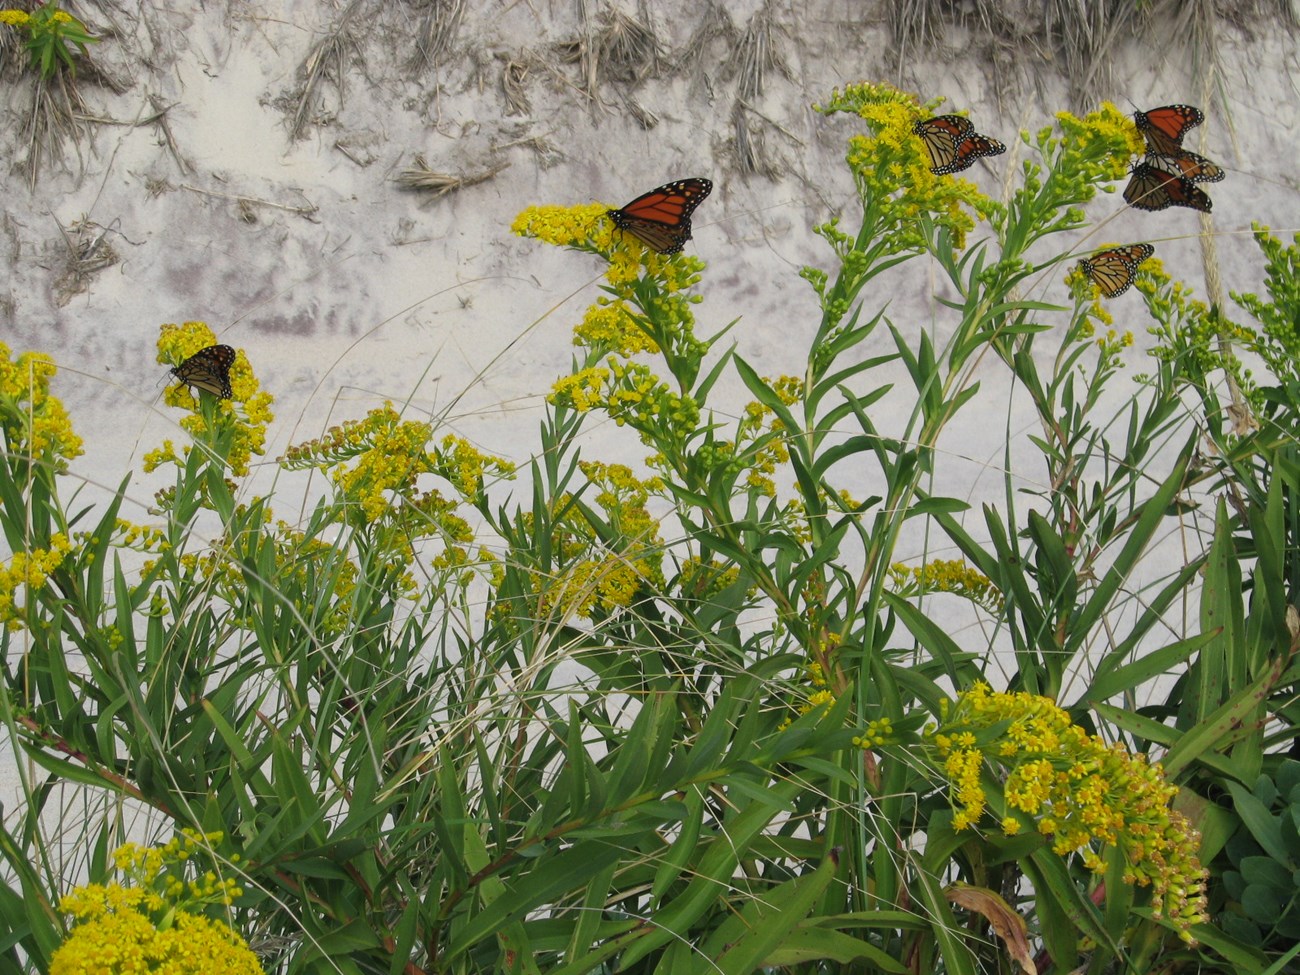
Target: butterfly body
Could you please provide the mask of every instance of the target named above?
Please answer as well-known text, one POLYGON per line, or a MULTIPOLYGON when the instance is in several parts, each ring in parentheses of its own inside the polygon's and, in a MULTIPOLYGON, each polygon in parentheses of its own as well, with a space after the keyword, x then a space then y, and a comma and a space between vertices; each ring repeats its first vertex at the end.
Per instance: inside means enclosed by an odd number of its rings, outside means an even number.
POLYGON ((237 354, 235 349, 226 345, 213 345, 201 349, 170 371, 180 382, 223 399, 233 398, 229 374, 237 354))
POLYGON ((692 236, 690 218, 693 212, 712 190, 712 182, 704 178, 687 178, 670 182, 638 197, 621 208, 608 210, 608 215, 616 227, 633 236, 658 253, 668 255, 679 253, 692 236))
POLYGON ((1146 243, 1139 243, 1101 251, 1079 262, 1080 267, 1098 287, 1107 298, 1115 298, 1127 291, 1132 284, 1140 264, 1154 254, 1154 247, 1146 243))
POLYGON ((929 158, 931 172, 937 175, 946 175, 960 172, 970 167, 979 158, 1000 154, 1005 151, 1005 145, 991 137, 978 133, 968 118, 956 115, 942 115, 919 121, 913 127, 913 132, 920 137, 929 158))
POLYGON ((1212 208, 1212 202, 1207 194, 1195 186, 1191 180, 1184 176, 1175 175, 1144 161, 1133 168, 1131 178, 1123 193, 1125 201, 1135 208, 1150 211, 1159 211, 1172 206, 1181 206, 1208 213, 1212 208))

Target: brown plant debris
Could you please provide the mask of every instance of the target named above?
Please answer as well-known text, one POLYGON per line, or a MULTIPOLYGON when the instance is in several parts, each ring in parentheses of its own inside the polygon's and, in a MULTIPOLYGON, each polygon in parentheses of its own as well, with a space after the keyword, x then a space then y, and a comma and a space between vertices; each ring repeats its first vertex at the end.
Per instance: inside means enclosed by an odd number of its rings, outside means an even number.
POLYGON ((257 206, 281 210, 309 218, 317 212, 319 208, 311 204, 303 205, 283 204, 237 194, 228 194, 204 189, 187 184, 181 184, 179 188, 204 196, 235 202, 240 209, 240 218, 246 222, 255 222, 256 217, 251 215, 253 206, 257 206))
POLYGON ((633 118, 641 128, 647 131, 657 126, 660 120, 658 115, 643 105, 631 96, 625 94, 622 99, 624 104, 633 118))
POLYGON ((502 72, 501 83, 506 104, 504 116, 519 116, 531 114, 531 104, 525 89, 529 71, 528 61, 520 58, 498 56, 505 62, 502 72))
POLYGON ((699 23, 677 57, 676 68, 699 75, 724 60, 714 48, 716 41, 720 41, 722 52, 729 54, 737 44, 740 34, 730 14, 724 6, 710 0, 699 23))
POLYGON ((532 150, 538 158, 538 163, 543 170, 548 170, 567 158, 563 151, 548 139, 542 136, 521 136, 508 142, 498 143, 493 142, 491 149, 494 154, 506 149, 518 147, 532 150))
POLYGON ((180 153, 167 117, 167 113, 171 106, 164 106, 160 97, 156 95, 150 95, 150 101, 156 114, 146 121, 155 123, 163 136, 163 140, 182 175, 188 175, 191 168, 180 153))
POLYGON ((737 167, 743 175, 760 175, 770 179, 777 179, 784 175, 786 167, 769 151, 765 134, 762 126, 753 122, 743 100, 738 99, 733 106, 733 150, 737 167))
POLYGON ((345 90, 346 62, 348 52, 352 50, 360 61, 361 53, 354 32, 356 26, 353 22, 363 5, 364 0, 352 0, 339 19, 319 41, 313 45, 299 67, 299 73, 303 79, 303 84, 290 125, 290 138, 296 140, 303 137, 307 124, 317 113, 320 97, 320 86, 326 79, 331 80, 342 98, 345 90))
POLYGON ((1132 35, 1138 13, 1138 5, 1080 4, 1058 0, 1049 0, 1044 6, 1044 25, 1047 39, 1055 58, 1059 59, 1063 77, 1069 82, 1072 98, 1078 108, 1089 107, 1115 90, 1115 62, 1113 55, 1120 41, 1132 35))
POLYGON ((502 163, 482 171, 461 175, 432 171, 423 155, 416 155, 413 167, 402 170, 393 180, 402 188, 411 190, 431 193, 434 198, 489 180, 509 166, 508 162, 502 163))
POLYGON ((464 0, 428 0, 427 8, 416 37, 416 53, 410 66, 417 71, 432 67, 436 71, 439 67, 445 54, 450 50, 460 26, 465 8, 464 0))
POLYGON ((637 84, 654 74, 657 70, 663 55, 661 43, 647 19, 640 19, 629 16, 617 9, 604 12, 590 51, 597 62, 592 69, 601 82, 619 82, 630 85, 637 84))
POLYGON ((617 9, 607 9, 594 18, 584 3, 582 29, 579 37, 561 41, 549 46, 550 57, 557 64, 579 64, 581 76, 577 86, 590 98, 596 98, 603 84, 616 83, 626 86, 636 85, 655 74, 664 58, 663 45, 649 22, 648 16, 632 17, 617 9))
POLYGON ((48 160, 56 164, 63 164, 65 145, 71 145, 81 160, 80 144, 90 136, 86 121, 86 106, 74 82, 63 72, 57 72, 49 79, 37 78, 29 113, 23 125, 28 149, 26 163, 29 188, 34 188, 39 175, 48 160))
POLYGON ((72 297, 85 291, 91 275, 118 262, 121 258, 108 242, 107 237, 114 230, 84 218, 66 228, 55 219, 68 251, 66 265, 54 284, 55 300, 59 306, 65 305, 72 297))
POLYGON ((763 94, 768 75, 773 71, 778 71, 787 78, 791 77, 790 70, 778 46, 778 34, 783 32, 775 18, 770 1, 752 17, 741 38, 725 77, 737 76, 739 97, 751 102, 763 94))

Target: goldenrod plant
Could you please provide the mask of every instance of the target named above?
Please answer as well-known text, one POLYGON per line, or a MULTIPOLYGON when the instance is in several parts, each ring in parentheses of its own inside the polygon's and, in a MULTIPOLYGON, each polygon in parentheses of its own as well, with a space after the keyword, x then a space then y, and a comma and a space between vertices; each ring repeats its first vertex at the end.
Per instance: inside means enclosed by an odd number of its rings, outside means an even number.
MULTIPOLYGON (((202 835, 186 828, 162 847, 144 847, 126 843, 112 854, 113 866, 127 881, 82 885, 60 899, 59 910, 74 919, 74 927, 65 942, 54 952, 50 966, 51 975, 91 975, 161 970, 178 975, 211 975, 217 971, 237 975, 264 975, 256 956, 219 914, 243 894, 234 876, 219 877, 215 869, 200 870, 200 860, 212 860, 213 846, 222 842, 222 833, 202 835)), ((233 854, 230 864, 212 863, 224 873, 238 871, 238 854, 233 854)))
POLYGON ((98 38, 89 33, 85 24, 50 0, 29 12, 13 9, 0 9, 0 24, 8 25, 21 33, 33 67, 45 79, 50 79, 57 71, 64 70, 75 73, 76 57, 87 55, 87 45, 98 42, 98 38))
MULTIPOLYGON (((1131 294, 1105 302, 1069 245, 1105 213, 1143 140, 1113 105, 1004 140, 1016 174, 1002 203, 963 177, 933 174, 914 126, 939 108, 885 85, 860 84, 832 93, 820 110, 855 120, 847 152, 859 209, 819 225, 826 266, 804 268, 809 324, 786 323, 791 361, 767 378, 727 344, 730 326, 706 305, 708 265, 695 254, 661 254, 613 226, 606 205, 529 206, 513 230, 606 268, 602 293, 574 325, 573 366, 553 383, 537 444, 523 457, 495 457, 411 408, 383 402, 284 452, 279 467, 313 478, 309 505, 287 520, 276 494, 252 495, 247 474, 267 446, 272 404, 244 350, 221 352, 230 380, 167 388, 188 443, 164 442, 145 456, 154 499, 147 515, 124 516, 128 484, 102 510, 73 503, 66 468, 81 446, 51 389, 53 362, 34 353, 0 361, 0 526, 10 553, 0 577, 0 717, 22 756, 24 800, 0 831, 0 972, 71 971, 109 921, 67 888, 116 892, 132 945, 202 939, 231 971, 338 973, 981 972, 1209 971, 1258 975, 1277 953, 1214 920, 1241 912, 1222 853, 1246 799, 1295 738, 1293 609, 1295 513, 1293 380, 1275 355, 1276 385, 1237 369, 1211 336, 1256 333, 1196 299, 1141 247, 1131 294), (971 474, 956 431, 970 421, 1007 427, 997 489, 977 508, 951 492, 971 474), (927 268, 944 286, 931 323, 890 317, 904 264, 927 268), (646 454, 640 466, 582 454, 584 428, 608 418, 646 454), (1232 428, 1216 398, 1226 367, 1258 421, 1232 428), (208 865, 180 890, 156 882, 185 850, 208 865), (1145 322, 1156 352, 1137 372, 1131 328, 1145 322), (992 370, 1006 375, 1012 399, 1000 401, 979 382, 992 370), (51 820, 71 856, 51 856, 51 820), (1043 297, 1063 280, 1064 305, 1043 297)), ((1297 261, 1265 237, 1270 299, 1240 298, 1279 350, 1297 305, 1297 261)), ((175 368, 221 340, 201 321, 161 328, 159 364, 175 368)))

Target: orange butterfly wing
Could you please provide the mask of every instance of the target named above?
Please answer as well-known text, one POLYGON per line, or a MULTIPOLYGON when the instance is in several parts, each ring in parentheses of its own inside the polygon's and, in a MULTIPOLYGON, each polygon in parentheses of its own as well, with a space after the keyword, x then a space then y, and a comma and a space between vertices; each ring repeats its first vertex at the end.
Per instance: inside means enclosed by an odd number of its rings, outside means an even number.
POLYGON ((1171 174, 1144 162, 1133 169, 1131 178, 1123 193, 1125 201, 1136 208, 1149 211, 1159 211, 1172 206, 1181 206, 1204 212, 1211 212, 1212 202, 1206 193, 1197 188, 1188 178, 1171 174))
POLYGON ((668 183, 638 197, 621 208, 608 210, 608 214, 616 227, 636 237, 656 252, 667 255, 680 252, 691 235, 690 215, 712 190, 712 182, 704 178, 687 178, 668 183))
POLYGON ((999 154, 1005 151, 1005 146, 996 140, 976 132, 972 123, 966 117, 954 115, 943 115, 919 121, 913 126, 914 133, 920 136, 929 158, 931 172, 937 175, 946 175, 966 170, 978 158, 999 154))
POLYGON ((1127 291, 1132 284, 1139 265, 1154 254, 1154 247, 1146 242, 1102 251, 1078 262, 1080 267, 1108 298, 1115 298, 1127 291))
POLYGON ((179 382, 209 393, 224 400, 232 397, 229 373, 237 354, 235 349, 226 345, 211 345, 200 350, 177 366, 172 368, 171 372, 179 382))
POLYGON ((1135 122, 1146 141, 1150 152, 1166 155, 1176 155, 1181 149, 1182 140, 1186 132, 1204 121, 1204 115, 1197 107, 1181 104, 1175 104, 1133 113, 1135 122))
POLYGON ((1174 155, 1152 153, 1147 155, 1145 162, 1154 168, 1173 175, 1183 177, 1195 182, 1219 182, 1226 175, 1223 169, 1204 157, 1186 150, 1182 150, 1174 155))
POLYGON ((955 115, 943 115, 915 122, 912 131, 920 137, 929 158, 931 171, 938 175, 956 159, 956 147, 959 141, 974 133, 974 126, 967 118, 955 115))

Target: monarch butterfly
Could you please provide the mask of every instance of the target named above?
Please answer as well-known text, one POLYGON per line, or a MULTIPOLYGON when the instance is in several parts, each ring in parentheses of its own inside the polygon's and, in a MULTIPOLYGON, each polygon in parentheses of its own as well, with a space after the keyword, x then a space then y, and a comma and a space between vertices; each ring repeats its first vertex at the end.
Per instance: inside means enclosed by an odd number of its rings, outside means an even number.
POLYGON ((1135 123, 1147 142, 1148 152, 1176 156, 1181 149, 1182 140, 1186 132, 1204 121, 1204 114, 1198 109, 1189 105, 1176 104, 1152 109, 1146 112, 1134 112, 1135 123))
POLYGON ((1224 170, 1208 159, 1195 153, 1183 150, 1176 154, 1170 155, 1152 153, 1147 155, 1145 161, 1148 165, 1172 175, 1184 177, 1194 182, 1218 182, 1226 176, 1224 170))
POLYGON ((1213 205, 1208 195, 1195 186, 1189 178, 1171 174, 1145 162, 1136 166, 1132 171, 1132 176, 1123 193, 1126 202, 1139 209, 1150 211, 1158 211, 1173 206, 1181 206, 1209 213, 1213 205))
POLYGON ((660 254, 668 255, 680 252, 691 235, 690 216, 711 191, 713 182, 704 178, 687 178, 670 182, 636 198, 623 207, 607 211, 609 217, 620 230, 629 233, 660 254))
POLYGON ((972 165, 977 158, 1003 153, 1006 147, 996 140, 976 132, 972 123, 965 117, 954 115, 943 115, 919 121, 913 127, 914 133, 920 136, 930 161, 931 172, 938 176, 960 172, 972 165))
POLYGON ((1107 298, 1115 298, 1127 291, 1132 284, 1139 265, 1154 254, 1154 247, 1146 242, 1104 250, 1080 261, 1079 266, 1098 287, 1107 298))
POLYGON ((212 345, 202 349, 171 369, 171 373, 182 383, 224 399, 232 398, 229 372, 237 353, 232 347, 225 345, 212 345))

